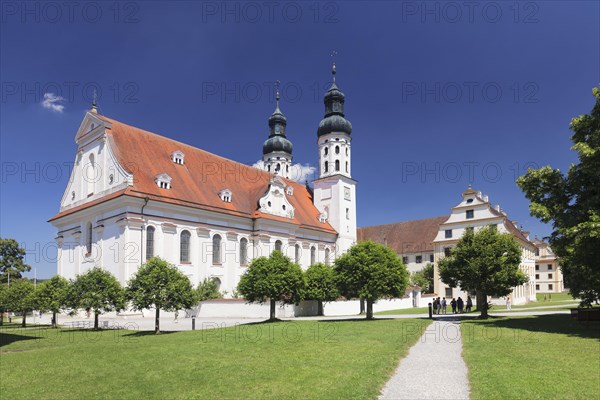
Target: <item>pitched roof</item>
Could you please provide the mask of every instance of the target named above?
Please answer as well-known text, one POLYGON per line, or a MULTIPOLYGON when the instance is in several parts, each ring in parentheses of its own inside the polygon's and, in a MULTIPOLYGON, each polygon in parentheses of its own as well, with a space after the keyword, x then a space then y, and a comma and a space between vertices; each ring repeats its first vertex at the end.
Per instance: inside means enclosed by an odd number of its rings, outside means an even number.
MULTIPOLYGON (((320 213, 313 204, 311 195, 303 184, 284 179, 285 184, 294 188, 293 195, 287 196, 289 201, 295 208, 294 219, 288 219, 258 212, 258 202, 268 189, 270 179, 274 176, 265 171, 224 158, 194 147, 142 129, 128 125, 102 115, 94 115, 112 126, 105 130, 112 149, 120 165, 134 176, 134 183, 120 194, 129 196, 144 197, 159 201, 251 218, 262 218, 290 223, 307 228, 332 233, 336 233, 329 223, 321 223, 318 218, 320 213), (170 190, 159 188, 155 181, 156 175, 167 173, 172 178, 170 190), (174 163, 171 159, 171 154, 178 150, 185 154, 184 165, 174 163), (218 194, 224 189, 229 189, 232 193, 231 203, 222 201, 218 194)), ((51 221, 101 202, 104 198, 62 212, 53 217, 51 221)))
POLYGON ((419 252, 433 251, 433 242, 438 232, 440 224, 447 220, 449 216, 441 216, 425 219, 394 223, 390 224, 358 228, 357 233, 357 237, 358 241, 363 241, 370 240, 379 243, 385 244, 400 254, 419 252))

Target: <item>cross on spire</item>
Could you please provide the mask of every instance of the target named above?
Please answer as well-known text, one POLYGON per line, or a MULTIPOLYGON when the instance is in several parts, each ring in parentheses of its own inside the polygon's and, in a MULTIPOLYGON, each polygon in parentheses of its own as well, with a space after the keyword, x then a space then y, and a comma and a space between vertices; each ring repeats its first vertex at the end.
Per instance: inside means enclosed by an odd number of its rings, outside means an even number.
POLYGON ((335 50, 334 49, 330 55, 332 58, 332 71, 333 81, 335 84, 336 72, 336 68, 335 57, 337 56, 338 52, 335 50))
POLYGON ((280 80, 276 80, 275 84, 276 96, 276 107, 279 108, 280 92, 279 90, 280 84, 281 83, 280 80))

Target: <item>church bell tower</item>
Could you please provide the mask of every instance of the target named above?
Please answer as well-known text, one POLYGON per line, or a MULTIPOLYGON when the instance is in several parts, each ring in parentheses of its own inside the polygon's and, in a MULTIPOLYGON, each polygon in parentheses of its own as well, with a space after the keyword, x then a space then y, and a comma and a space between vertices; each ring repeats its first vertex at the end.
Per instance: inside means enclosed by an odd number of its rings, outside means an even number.
POLYGON ((351 178, 351 138, 352 124, 345 118, 344 109, 345 97, 336 84, 336 66, 334 62, 332 70, 333 81, 331 86, 324 96, 325 114, 319 125, 317 133, 319 156, 319 178, 314 181, 314 204, 338 233, 336 245, 336 252, 338 256, 346 252, 356 241, 356 181, 351 178))
POLYGON ((276 95, 276 109, 270 117, 268 121, 269 129, 269 138, 263 143, 263 164, 266 171, 277 174, 285 178, 290 178, 291 174, 292 156, 292 143, 287 139, 286 134, 287 119, 281 111, 279 107, 280 94, 279 93, 279 82, 277 82, 276 95))

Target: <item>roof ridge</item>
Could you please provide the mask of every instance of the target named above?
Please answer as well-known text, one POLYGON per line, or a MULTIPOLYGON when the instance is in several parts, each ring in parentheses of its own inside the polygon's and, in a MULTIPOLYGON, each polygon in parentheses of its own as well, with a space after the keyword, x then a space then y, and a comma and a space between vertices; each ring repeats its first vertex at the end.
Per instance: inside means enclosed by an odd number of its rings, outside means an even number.
POLYGON ((444 215, 442 216, 438 216, 413 220, 404 221, 400 221, 389 223, 384 224, 374 225, 359 227, 356 229, 360 229, 375 228, 388 226, 395 225, 404 224, 414 222, 424 221, 428 221, 437 219, 448 218, 448 215, 444 215))
POLYGON ((259 171, 264 174, 274 176, 274 174, 272 174, 259 168, 236 161, 197 147, 166 136, 161 135, 133 125, 102 115, 99 116, 111 122, 115 122, 122 125, 135 129, 143 133, 158 137, 184 146, 192 148, 193 150, 202 152, 223 160, 225 161, 234 163, 247 168, 252 168, 259 171))

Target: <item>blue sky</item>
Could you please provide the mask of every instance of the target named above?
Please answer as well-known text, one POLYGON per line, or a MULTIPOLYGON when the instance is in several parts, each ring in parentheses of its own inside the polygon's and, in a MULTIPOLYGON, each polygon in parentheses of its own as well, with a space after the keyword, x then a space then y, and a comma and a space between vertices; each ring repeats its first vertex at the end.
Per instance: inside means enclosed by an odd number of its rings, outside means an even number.
POLYGON ((529 216, 528 203, 514 181, 529 166, 551 165, 564 171, 576 158, 570 147, 569 119, 592 110, 591 88, 600 83, 600 5, 595 1, 399 2, 356 1, 344 2, 247 2, 179 1, 19 2, 7 1, 0 3, 1 154, 0 236, 15 238, 27 248, 27 263, 37 268, 38 278, 55 274, 54 228, 46 221, 57 212, 75 154, 74 136, 96 88, 101 113, 250 165, 258 160, 268 132, 267 119, 274 108, 273 81, 282 80, 282 110, 288 118, 288 136, 294 145, 294 162, 316 165, 316 129, 323 114, 322 96, 330 81, 331 51, 337 50, 338 84, 346 95, 346 115, 353 125, 353 177, 357 180, 358 224, 362 226, 444 215, 460 200, 460 193, 470 184, 490 197, 533 234, 548 235, 552 228, 529 216))

